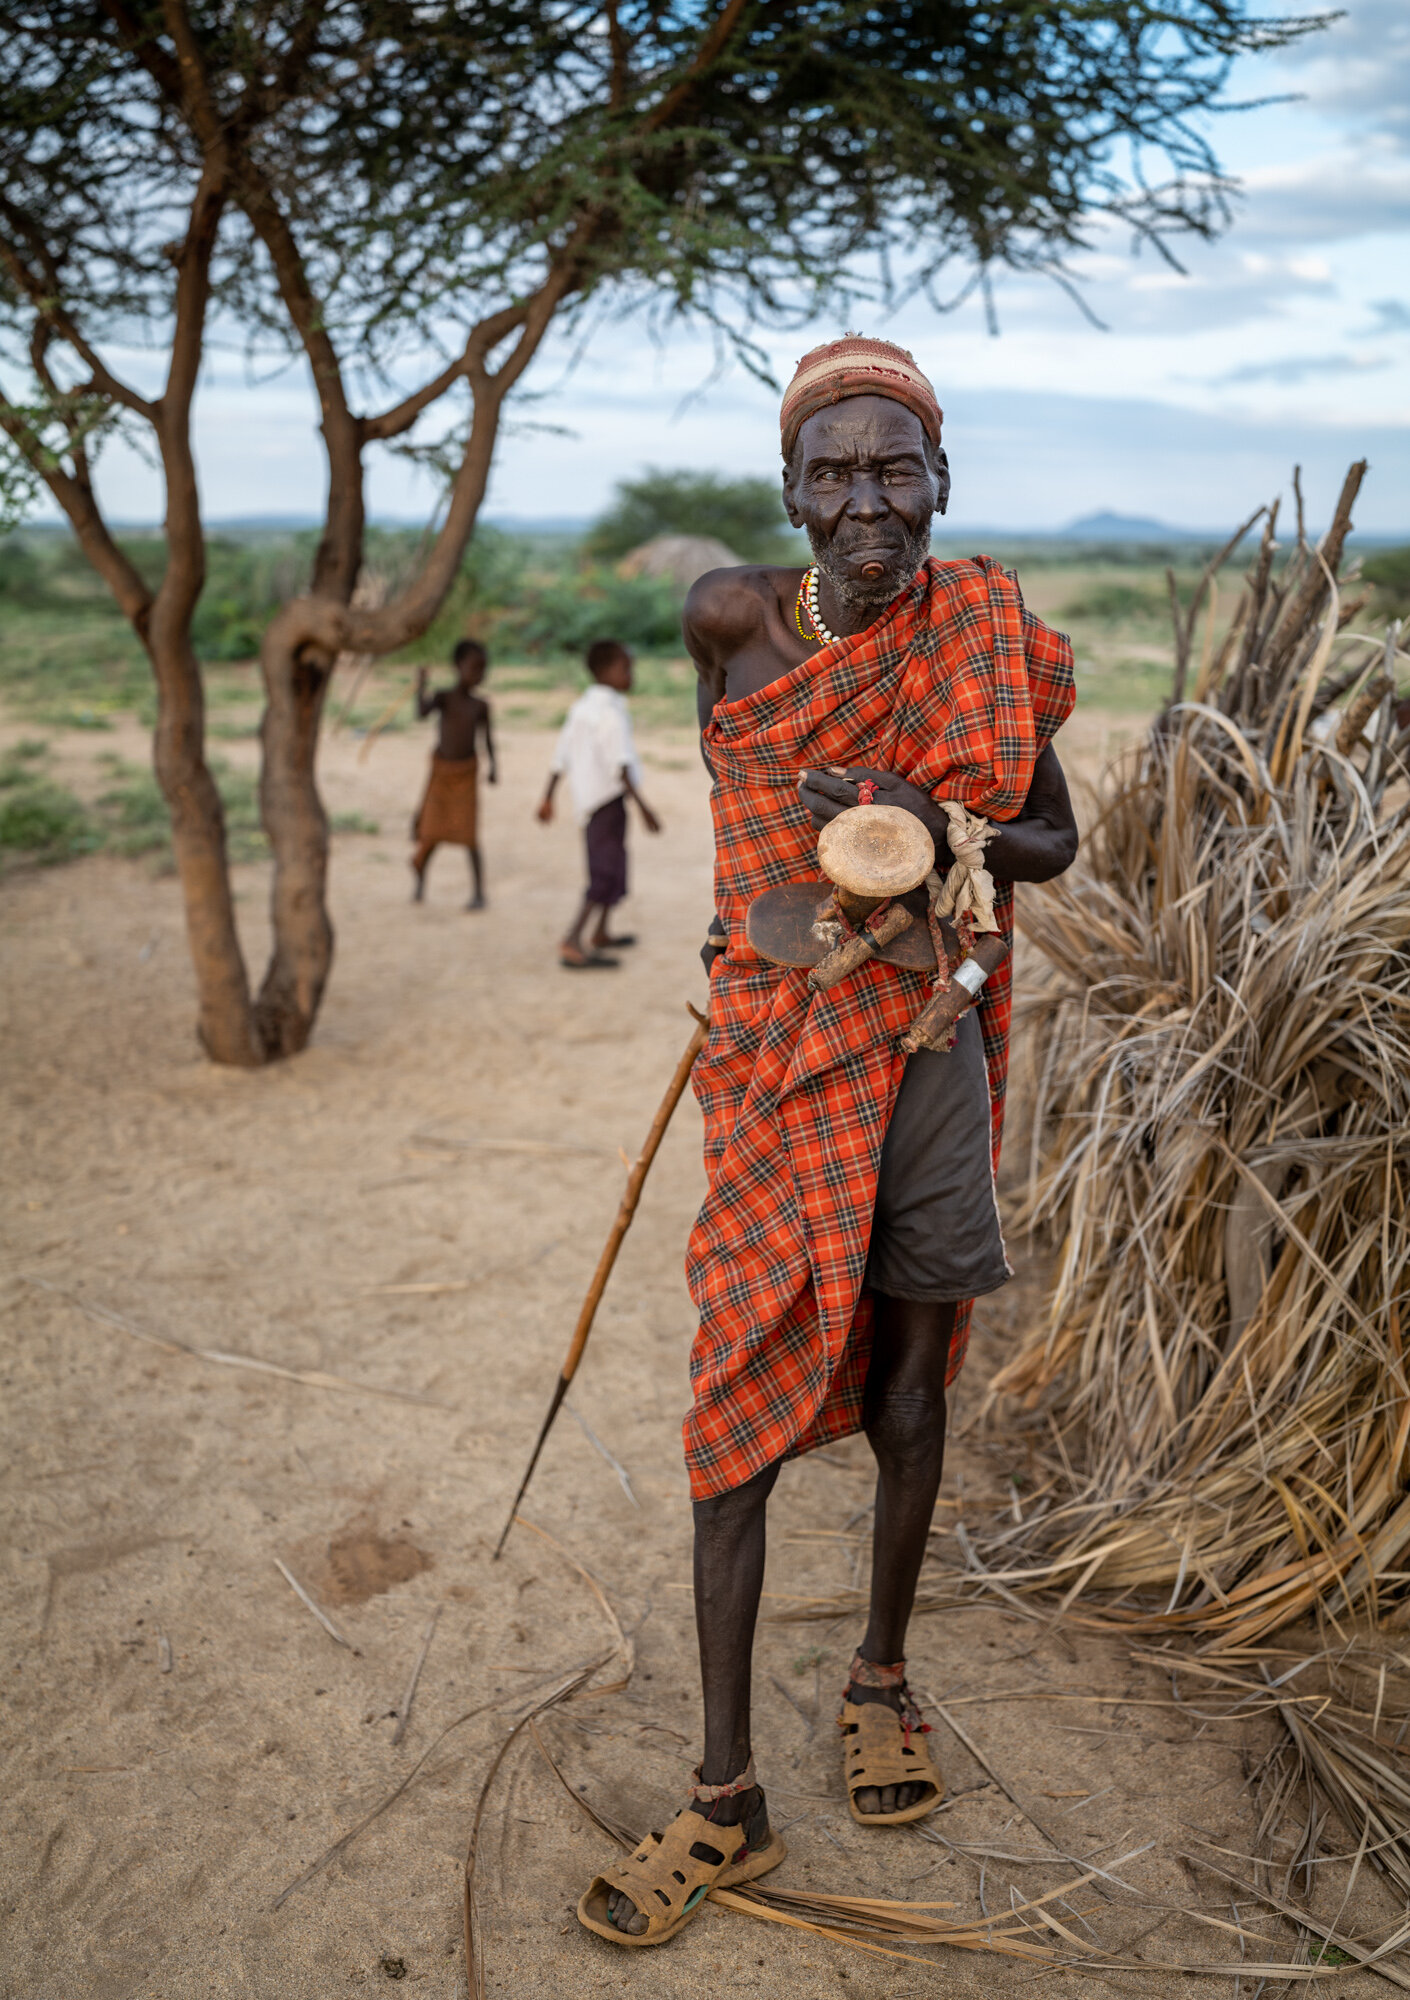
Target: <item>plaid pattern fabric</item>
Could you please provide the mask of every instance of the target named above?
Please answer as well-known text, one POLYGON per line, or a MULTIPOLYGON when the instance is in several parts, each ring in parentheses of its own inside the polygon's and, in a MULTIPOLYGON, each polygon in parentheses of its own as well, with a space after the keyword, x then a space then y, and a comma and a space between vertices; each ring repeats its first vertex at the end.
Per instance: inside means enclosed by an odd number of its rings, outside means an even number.
MULTIPOLYGON (((811 994, 804 971, 771 965, 751 952, 743 928, 748 902, 777 883, 819 878, 815 833, 796 793, 800 770, 832 764, 883 768, 997 821, 1016 817, 1026 800, 1037 751, 1069 715, 1074 700, 1070 643, 1025 611, 1014 579, 989 558, 943 563, 932 557, 872 629, 828 647, 755 695, 717 706, 704 736, 715 775, 716 906, 730 940, 711 977, 710 1031, 692 1080, 704 1114, 708 1192, 690 1239, 686 1270, 701 1322, 690 1360, 694 1400, 683 1430, 693 1498, 729 1491, 768 1465, 859 1429, 870 1340, 870 1300, 862 1291, 881 1147, 905 1063, 894 1045, 926 997, 923 976, 872 962, 826 993, 811 994)), ((993 1155, 996 1163, 1008 1066, 1009 963, 986 984, 979 1004, 991 1093, 993 1155)), ((948 1379, 957 1375, 967 1346, 970 1305, 960 1307, 948 1379)), ((1002 884, 995 912, 1006 935, 1012 936, 1012 886, 1002 884)))

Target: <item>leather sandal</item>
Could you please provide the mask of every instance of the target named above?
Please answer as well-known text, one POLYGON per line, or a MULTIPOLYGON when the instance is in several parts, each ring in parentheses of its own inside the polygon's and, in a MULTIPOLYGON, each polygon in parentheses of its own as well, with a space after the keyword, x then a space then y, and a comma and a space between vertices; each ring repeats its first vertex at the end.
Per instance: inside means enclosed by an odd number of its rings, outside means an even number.
POLYGON ((903 1707, 900 1713, 883 1702, 855 1704, 844 1697, 838 1723, 843 1735, 844 1775, 851 1815, 860 1826, 900 1825, 925 1817, 941 1802, 944 1794, 943 1779, 924 1740, 931 1730, 923 1721, 904 1677, 904 1661, 889 1666, 868 1662, 857 1653, 852 1662, 848 1684, 901 1690, 903 1707), (889 1813, 866 1813, 859 1811, 856 1794, 861 1790, 914 1783, 927 1784, 930 1790, 912 1805, 889 1813))
MULTIPOLYGON (((645 1948, 665 1943, 693 1919, 713 1887, 730 1887, 756 1879, 777 1866, 787 1856, 785 1842, 770 1829, 763 1791, 747 1820, 735 1826, 717 1825, 686 1806, 662 1833, 650 1832, 631 1856, 593 1879, 577 1906, 582 1925, 616 1945, 645 1948), (646 1929, 636 1934, 617 1928, 607 1910, 612 1892, 624 1893, 647 1922, 646 1929)), ((691 1797, 713 1800, 753 1789, 755 1782, 752 1758, 744 1774, 724 1787, 701 1786, 697 1769, 691 1797)))

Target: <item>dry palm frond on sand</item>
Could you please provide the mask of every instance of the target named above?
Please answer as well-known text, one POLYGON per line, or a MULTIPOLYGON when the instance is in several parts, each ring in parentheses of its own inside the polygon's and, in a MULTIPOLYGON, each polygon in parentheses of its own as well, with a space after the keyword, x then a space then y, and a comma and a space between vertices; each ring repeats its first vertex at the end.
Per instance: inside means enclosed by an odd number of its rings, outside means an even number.
POLYGON ((991 1595, 1020 1611, 1127 1630, 1163 1648, 1133 1656, 1222 1686, 1236 1715, 1275 1712, 1283 1731, 1258 1773, 1263 1871, 1282 1861, 1281 1908, 1348 1832, 1354 1872, 1370 1864, 1410 1896, 1410 1664, 1396 1635, 1410 1627, 1410 1392, 1405 1347, 1410 1287, 1410 714, 1395 685, 1410 663, 1399 632, 1353 633, 1339 576, 1363 466, 1351 467, 1326 536, 1309 545, 1298 490, 1296 547, 1279 566, 1275 507, 1260 511, 1207 568, 1188 606, 1177 597, 1174 697, 1146 739, 1108 778, 1076 868, 1020 905, 1020 922, 1042 968, 1024 1020, 1033 1065, 1031 1169, 1023 1223, 1049 1231, 1057 1247, 1048 1314, 991 1384, 985 1411, 1044 1473, 1027 1506, 935 1529, 936 1560, 916 1608, 933 1609, 991 1595), (1225 636, 1215 645, 1218 569, 1263 515, 1263 536, 1225 636), (952 1531, 964 1568, 938 1560, 952 1531))
POLYGON ((1047 1478, 1026 1508, 954 1529, 965 1569, 943 1571, 950 1599, 977 1594, 1162 1641, 1161 1663, 1245 1687, 1229 1713, 1271 1702, 1284 1730, 1258 1775, 1265 1870, 1282 1847, 1282 1903, 1325 1855, 1325 1828, 1347 1829, 1356 1856, 1410 1895, 1410 1763, 1406 1703, 1396 1632, 1410 1626, 1410 1391, 1404 1340, 1410 1295, 1410 715, 1395 686, 1410 661, 1399 632, 1352 633, 1339 573, 1363 465, 1352 466, 1321 545, 1306 541, 1299 490, 1296 549, 1279 566, 1273 506, 1226 635, 1214 644, 1218 556, 1177 616, 1175 696, 1142 744, 1109 776, 1079 862, 1068 877, 1026 900, 1019 920, 1043 967, 1025 1021, 1034 1055, 1032 1164, 1023 1222, 1049 1231, 1057 1247, 1048 1314, 990 1385, 986 1414, 1027 1435, 1047 1478), (1279 1694, 1267 1642, 1301 1618, 1321 1634, 1292 1644, 1301 1699, 1279 1694))
POLYGON ((1362 466, 1353 467, 1321 548, 1300 544, 1280 576, 1274 571, 1274 511, 1218 656, 1208 641, 1189 702, 1174 703, 1111 782, 1077 869, 1026 905, 1023 929, 1049 967, 1029 1021, 1043 1055, 1027 1221, 1056 1230, 1059 1246, 1049 1317, 990 1386, 1060 1433, 1066 1467, 1045 1509, 974 1542, 974 1563, 1011 1589, 1103 1594, 1103 1615, 1147 1633, 1198 1633, 1218 1646, 1249 1645, 1309 1611, 1398 1619, 1410 1605, 1410 1500, 1404 1487, 1410 1408, 1402 1334, 1410 1287, 1410 791, 1394 685, 1398 636, 1337 635, 1343 609, 1336 576, 1362 466))

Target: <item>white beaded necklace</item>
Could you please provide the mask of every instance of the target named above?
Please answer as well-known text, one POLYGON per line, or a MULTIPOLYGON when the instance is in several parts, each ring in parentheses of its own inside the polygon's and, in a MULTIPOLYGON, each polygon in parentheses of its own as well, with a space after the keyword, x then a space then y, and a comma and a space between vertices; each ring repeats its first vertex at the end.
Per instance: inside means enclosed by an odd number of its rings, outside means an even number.
POLYGON ((805 574, 802 586, 802 592, 811 623, 819 640, 826 646, 839 643, 839 638, 822 622, 818 604, 819 570, 815 564, 805 574))

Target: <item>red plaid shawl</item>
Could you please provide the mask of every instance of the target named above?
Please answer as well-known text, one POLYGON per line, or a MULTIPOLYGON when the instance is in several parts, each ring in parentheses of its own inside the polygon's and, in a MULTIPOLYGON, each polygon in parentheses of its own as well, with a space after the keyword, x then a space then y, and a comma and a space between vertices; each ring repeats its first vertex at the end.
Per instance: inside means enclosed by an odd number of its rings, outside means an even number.
MULTIPOLYGON (((701 1323, 690 1361, 695 1402, 683 1428, 693 1498, 731 1490, 771 1463, 858 1430, 870 1342, 870 1299, 861 1291, 882 1145, 905 1063, 894 1044, 926 997, 922 976, 873 963, 826 993, 810 995, 804 972, 762 962, 744 941, 747 903, 773 885, 818 877, 815 833, 796 793, 800 769, 835 764, 883 768, 998 821, 1016 817, 1027 797, 1037 750, 1067 718, 1074 700, 1069 642, 1025 611, 1015 581, 990 558, 945 563, 932 558, 870 631, 827 647, 757 694, 717 707, 704 735, 715 776, 716 906, 730 941, 711 978, 710 1032, 693 1077, 704 1115, 708 1193, 690 1240, 686 1270, 701 1323)), ((988 981, 980 1003, 997 1158, 1007 1071, 1011 996, 1008 964, 988 981)), ((958 1374, 968 1342, 969 1304, 958 1315, 948 1379, 958 1374)), ((1012 885, 1001 885, 995 907, 1001 928, 1012 935, 1012 885)))

